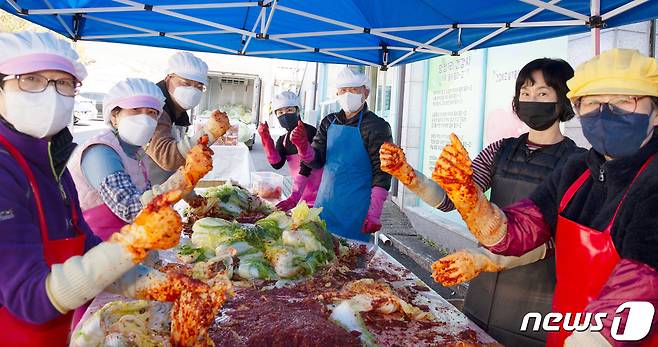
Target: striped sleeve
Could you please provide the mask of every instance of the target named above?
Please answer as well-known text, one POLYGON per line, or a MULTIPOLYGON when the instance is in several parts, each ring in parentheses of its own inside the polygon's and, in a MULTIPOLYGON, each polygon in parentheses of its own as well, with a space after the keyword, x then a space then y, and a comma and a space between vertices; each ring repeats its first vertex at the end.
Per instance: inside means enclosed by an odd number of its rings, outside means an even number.
MULTIPOLYGON (((477 186, 485 193, 491 186, 492 179, 494 172, 494 162, 496 154, 502 146, 503 141, 502 139, 492 143, 481 151, 472 163, 473 173, 473 179, 477 186)), ((454 205, 450 199, 446 197, 444 201, 436 208, 442 211, 447 212, 451 211, 455 209, 454 205)))

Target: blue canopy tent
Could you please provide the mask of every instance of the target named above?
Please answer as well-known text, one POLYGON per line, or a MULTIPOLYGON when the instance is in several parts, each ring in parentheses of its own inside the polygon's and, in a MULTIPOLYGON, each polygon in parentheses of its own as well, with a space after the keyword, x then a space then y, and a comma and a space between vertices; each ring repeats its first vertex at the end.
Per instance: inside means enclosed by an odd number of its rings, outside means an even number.
POLYGON ((658 1, 652 0, 393 0, 263 0, 259 1, 241 0, 0 0, 2 9, 76 40, 102 41, 174 48, 184 50, 333 63, 368 65, 385 68, 446 54, 457 55, 472 49, 510 44, 591 31, 596 35, 600 29, 643 21, 658 17, 658 1))

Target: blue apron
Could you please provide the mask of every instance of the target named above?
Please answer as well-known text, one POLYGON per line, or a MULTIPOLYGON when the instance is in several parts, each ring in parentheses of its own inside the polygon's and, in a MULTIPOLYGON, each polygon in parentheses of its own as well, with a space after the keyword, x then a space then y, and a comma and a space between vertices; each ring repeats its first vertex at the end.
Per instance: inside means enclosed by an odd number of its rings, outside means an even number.
POLYGON ((362 232, 362 227, 365 220, 370 203, 370 197, 372 186, 372 164, 360 133, 360 128, 363 112, 359 114, 358 127, 334 124, 335 120, 329 125, 327 137, 326 162, 324 168, 322 179, 314 207, 323 207, 321 217, 326 221, 328 230, 336 235, 350 239, 369 242, 369 235, 362 232))

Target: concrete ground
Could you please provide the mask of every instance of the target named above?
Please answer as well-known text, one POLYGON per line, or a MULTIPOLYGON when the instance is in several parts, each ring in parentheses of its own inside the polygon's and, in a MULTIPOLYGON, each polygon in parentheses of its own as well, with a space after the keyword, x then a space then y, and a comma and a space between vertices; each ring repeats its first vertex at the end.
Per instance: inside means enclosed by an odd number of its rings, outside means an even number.
POLYGON ((467 288, 466 284, 453 287, 445 287, 433 281, 431 277, 431 264, 447 254, 445 249, 426 239, 416 231, 405 214, 397 205, 390 201, 386 201, 381 219, 382 223, 382 230, 379 232, 383 234, 390 240, 390 247, 385 249, 416 274, 427 284, 440 295, 458 307, 461 307, 467 288))

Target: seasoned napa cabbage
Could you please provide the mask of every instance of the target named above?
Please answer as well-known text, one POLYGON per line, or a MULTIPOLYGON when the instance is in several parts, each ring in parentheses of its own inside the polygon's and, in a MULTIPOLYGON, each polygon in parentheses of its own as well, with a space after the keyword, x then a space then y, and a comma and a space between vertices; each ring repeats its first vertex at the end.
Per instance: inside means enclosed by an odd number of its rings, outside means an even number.
POLYGON ((215 249, 221 245, 233 245, 241 242, 245 243, 258 250, 264 250, 266 243, 274 241, 278 236, 256 225, 247 224, 243 224, 236 222, 231 222, 218 218, 212 218, 208 217, 199 220, 192 226, 193 232, 191 238, 192 244, 196 247, 200 247, 206 249, 215 249))
POLYGON ((83 347, 112 346, 170 346, 169 340, 171 303, 167 303, 140 300, 128 302, 118 301, 108 303, 92 315, 72 337, 72 345, 83 347))
POLYGON ((297 248, 303 248, 306 252, 321 251, 327 251, 325 247, 321 243, 315 236, 312 232, 306 229, 299 229, 295 230, 285 230, 282 234, 282 240, 284 245, 291 246, 297 248))
POLYGON ((266 249, 265 255, 274 268, 277 275, 282 278, 291 278, 303 273, 304 269, 301 265, 305 258, 303 254, 301 255, 297 252, 295 248, 283 245, 283 244, 269 245, 266 249))
POLYGON ((335 322, 349 332, 355 331, 359 333, 359 337, 364 347, 376 347, 378 345, 374 336, 367 328, 360 314, 360 308, 355 306, 351 301, 347 300, 342 302, 337 306, 334 309, 330 317, 331 320, 335 322))
POLYGON ((294 228, 310 222, 320 222, 321 220, 319 216, 322 211, 322 208, 311 208, 304 202, 302 201, 297 204, 297 206, 291 210, 292 226, 294 228))
POLYGON ((256 224, 262 227, 271 231, 278 230, 279 235, 281 231, 287 229, 292 223, 292 219, 285 214, 284 212, 280 211, 276 211, 267 216, 267 217, 256 222, 256 224))
POLYGON ((246 279, 259 279, 274 280, 278 278, 277 274, 274 270, 270 264, 267 259, 263 258, 261 254, 261 256, 251 256, 241 257, 238 268, 237 273, 241 278, 246 279))

